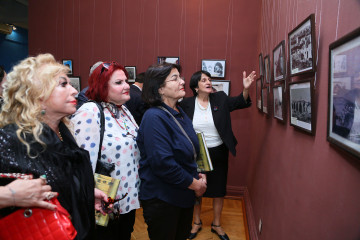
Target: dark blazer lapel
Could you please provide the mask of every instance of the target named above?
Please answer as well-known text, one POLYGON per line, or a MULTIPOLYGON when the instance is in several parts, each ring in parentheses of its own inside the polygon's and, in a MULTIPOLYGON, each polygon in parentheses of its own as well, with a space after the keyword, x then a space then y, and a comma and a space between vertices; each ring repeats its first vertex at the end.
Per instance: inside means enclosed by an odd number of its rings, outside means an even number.
POLYGON ((182 106, 184 111, 188 114, 188 116, 192 121, 193 119, 195 107, 195 99, 196 97, 194 96, 189 98, 185 105, 180 105, 182 106))

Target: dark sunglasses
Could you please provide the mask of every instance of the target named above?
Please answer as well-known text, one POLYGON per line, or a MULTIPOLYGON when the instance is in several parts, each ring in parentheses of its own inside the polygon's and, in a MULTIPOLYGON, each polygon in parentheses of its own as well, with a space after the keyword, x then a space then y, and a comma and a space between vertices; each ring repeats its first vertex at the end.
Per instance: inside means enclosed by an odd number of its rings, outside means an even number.
POLYGON ((114 65, 115 66, 120 66, 118 63, 113 61, 114 62, 106 62, 102 63, 102 67, 100 75, 106 70, 106 71, 109 70, 110 66, 114 65))
POLYGON ((118 199, 114 199, 110 197, 108 197, 108 202, 106 202, 102 201, 102 209, 103 211, 107 211, 110 204, 113 204, 125 198, 128 194, 127 192, 126 194, 122 196, 122 197, 118 199))

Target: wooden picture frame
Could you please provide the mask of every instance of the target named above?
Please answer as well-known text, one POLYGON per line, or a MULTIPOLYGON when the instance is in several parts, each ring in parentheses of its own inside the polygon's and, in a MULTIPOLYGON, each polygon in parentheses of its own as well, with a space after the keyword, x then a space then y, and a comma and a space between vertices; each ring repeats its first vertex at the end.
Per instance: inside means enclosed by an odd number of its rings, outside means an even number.
POLYGON ((293 76, 305 73, 311 72, 315 72, 316 70, 315 34, 315 16, 316 15, 312 14, 302 22, 294 29, 288 34, 288 42, 289 48, 288 52, 289 56, 290 72, 290 76, 293 76))
POLYGON ((315 130, 315 115, 313 111, 314 107, 314 97, 313 82, 313 78, 308 79, 296 82, 289 83, 289 109, 290 125, 297 128, 302 130, 314 136, 315 130))
POLYGON ((74 76, 70 76, 69 78, 71 86, 73 86, 79 93, 81 90, 81 82, 80 77, 74 76))
POLYGON ((136 76, 136 66, 124 66, 126 70, 128 73, 128 82, 135 82, 136 76))
POLYGON ((285 41, 283 40, 274 48, 273 53, 273 76, 274 82, 284 80, 286 76, 286 68, 285 49, 285 41))
POLYGON ((230 80, 211 80, 212 84, 213 92, 222 91, 224 91, 229 97, 230 95, 230 80))
POLYGON ((72 75, 73 73, 73 63, 71 59, 63 59, 62 61, 63 65, 69 67, 70 71, 69 70, 68 75, 72 75))
POLYGON ((358 61, 360 54, 360 28, 358 28, 329 45, 329 73, 328 96, 328 109, 327 140, 333 144, 348 152, 359 159, 360 159, 360 66, 358 61))
POLYGON ((269 86, 265 87, 263 87, 262 90, 262 112, 266 114, 267 115, 269 115, 269 103, 268 105, 269 101, 269 86))
POLYGON ((209 72, 211 75, 211 77, 219 78, 223 78, 225 77, 226 61, 227 60, 223 60, 203 59, 202 62, 202 70, 209 72))
POLYGON ((180 58, 175 56, 158 56, 157 59, 157 63, 160 64, 165 63, 165 62, 167 63, 178 64, 179 66, 180 62, 180 58))
POLYGON ((259 111, 262 112, 262 77, 261 77, 256 80, 256 104, 259 111))
POLYGON ((285 114, 286 109, 285 106, 285 102, 284 95, 285 97, 284 91, 283 84, 279 84, 281 85, 273 86, 273 113, 274 118, 284 123, 286 119, 285 118, 286 115, 285 114))
POLYGON ((271 70, 270 59, 269 55, 266 55, 264 58, 264 76, 265 80, 264 84, 268 84, 270 83, 271 75, 271 70))

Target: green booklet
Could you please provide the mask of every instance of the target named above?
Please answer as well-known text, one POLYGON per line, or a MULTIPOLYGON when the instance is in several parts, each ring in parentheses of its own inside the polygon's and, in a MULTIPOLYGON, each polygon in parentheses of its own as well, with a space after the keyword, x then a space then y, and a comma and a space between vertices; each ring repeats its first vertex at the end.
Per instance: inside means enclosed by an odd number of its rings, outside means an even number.
POLYGON ((200 150, 199 154, 197 157, 198 172, 208 172, 213 170, 213 167, 209 153, 205 140, 204 134, 201 132, 199 133, 197 133, 198 141, 199 139, 200 150))

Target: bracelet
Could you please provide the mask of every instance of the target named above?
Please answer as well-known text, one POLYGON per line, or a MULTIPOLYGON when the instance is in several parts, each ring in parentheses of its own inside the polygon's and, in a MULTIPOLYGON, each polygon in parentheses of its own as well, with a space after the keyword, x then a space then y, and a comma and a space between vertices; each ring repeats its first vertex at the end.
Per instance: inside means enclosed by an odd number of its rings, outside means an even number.
POLYGON ((16 191, 15 191, 11 188, 7 186, 6 187, 8 188, 12 195, 13 199, 13 206, 15 206, 15 197, 16 191))

